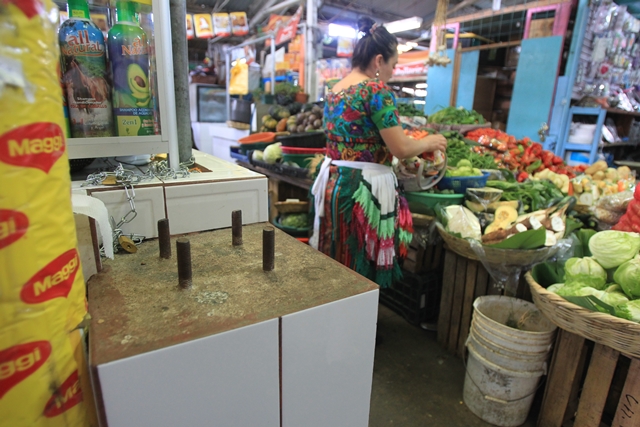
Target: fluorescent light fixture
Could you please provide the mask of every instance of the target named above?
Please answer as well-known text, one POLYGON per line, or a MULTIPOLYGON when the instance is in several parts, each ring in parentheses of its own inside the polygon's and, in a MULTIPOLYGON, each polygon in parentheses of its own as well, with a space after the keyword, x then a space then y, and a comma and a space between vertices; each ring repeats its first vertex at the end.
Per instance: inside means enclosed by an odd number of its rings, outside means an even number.
POLYGON ((328 26, 328 34, 332 37, 343 37, 352 39, 356 39, 356 29, 348 26, 330 23, 328 26))
POLYGON ((427 95, 427 91, 423 89, 417 89, 419 90, 415 90, 415 96, 418 97, 426 97, 427 95))
POLYGON ((411 95, 414 95, 414 89, 405 87, 403 87, 401 91, 411 95))
POLYGON ((422 24, 422 17, 413 17, 401 20, 389 22, 384 24, 384 27, 391 33, 396 33, 410 30, 420 28, 422 24))
POLYGON ((418 89, 425 89, 429 86, 428 85, 427 83, 419 83, 415 85, 415 88, 418 89))
POLYGON ((414 102, 413 100, 414 104, 418 104, 422 105, 426 104, 426 101, 422 100, 414 100, 414 102))

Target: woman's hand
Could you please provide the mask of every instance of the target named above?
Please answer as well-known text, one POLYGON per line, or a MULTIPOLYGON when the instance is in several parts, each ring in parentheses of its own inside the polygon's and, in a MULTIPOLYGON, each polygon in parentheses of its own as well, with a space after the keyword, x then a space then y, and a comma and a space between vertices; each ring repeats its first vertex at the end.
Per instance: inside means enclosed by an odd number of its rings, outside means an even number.
POLYGON ((447 140, 443 135, 439 134, 435 134, 433 135, 429 135, 420 141, 426 144, 425 152, 433 152, 438 150, 444 153, 446 150, 447 144, 447 140))

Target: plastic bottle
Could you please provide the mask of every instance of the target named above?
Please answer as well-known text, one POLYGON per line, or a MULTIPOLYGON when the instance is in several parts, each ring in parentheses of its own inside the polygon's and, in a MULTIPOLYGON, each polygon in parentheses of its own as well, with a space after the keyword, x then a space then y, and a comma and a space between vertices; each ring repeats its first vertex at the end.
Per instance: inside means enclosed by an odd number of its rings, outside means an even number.
POLYGON ((108 36, 108 46, 113 78, 113 98, 115 126, 116 135, 121 136, 154 135, 154 118, 151 86, 149 76, 149 66, 148 45, 145 32, 137 23, 135 17, 135 6, 133 2, 120 0, 116 2, 117 22, 110 30, 108 36))
POLYGON ((71 136, 75 138, 82 137, 98 137, 113 136, 113 120, 111 104, 111 90, 107 79, 106 52, 103 34, 90 19, 88 6, 86 0, 69 0, 68 5, 69 18, 60 27, 58 35, 61 52, 61 60, 62 78, 66 93, 70 120, 71 136))

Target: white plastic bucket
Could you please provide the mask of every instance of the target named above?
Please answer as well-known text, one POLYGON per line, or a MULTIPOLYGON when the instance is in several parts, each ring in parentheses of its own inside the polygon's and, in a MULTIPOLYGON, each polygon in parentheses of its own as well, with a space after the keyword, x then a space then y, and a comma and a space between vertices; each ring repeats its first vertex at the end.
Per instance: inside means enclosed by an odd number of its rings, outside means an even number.
POLYGON ((551 341, 557 327, 540 312, 534 304, 520 299, 506 296, 481 296, 474 301, 474 317, 479 317, 478 321, 485 321, 489 328, 497 334, 502 334, 510 340, 513 336, 517 339, 532 340, 551 341), (518 328, 507 326, 511 323, 517 323, 518 328))
POLYGON ((469 342, 467 346, 469 354, 463 392, 463 399, 465 403, 473 413, 488 423, 503 427, 515 427, 524 423, 530 410, 535 393, 540 377, 544 374, 543 370, 533 372, 507 369, 489 361, 480 355, 473 343, 469 342))
POLYGON ((510 351, 495 345, 487 341, 472 328, 468 338, 467 345, 473 345, 475 351, 485 359, 501 367, 512 370, 518 370, 532 372, 537 372, 542 371, 546 374, 547 366, 548 352, 540 353, 521 353, 510 351))
POLYGON ((471 328, 475 330, 477 334, 491 343, 513 352, 522 353, 542 353, 546 354, 550 349, 552 345, 552 341, 550 338, 545 341, 537 340, 528 340, 517 337, 514 335, 507 339, 504 334, 502 335, 498 334, 495 329, 488 328, 485 323, 474 320, 472 322, 471 328))

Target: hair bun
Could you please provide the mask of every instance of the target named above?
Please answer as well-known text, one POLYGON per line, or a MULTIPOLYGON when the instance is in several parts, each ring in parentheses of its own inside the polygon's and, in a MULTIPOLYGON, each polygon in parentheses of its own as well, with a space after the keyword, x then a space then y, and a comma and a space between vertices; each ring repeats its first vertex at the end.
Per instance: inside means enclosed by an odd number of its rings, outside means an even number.
POLYGON ((365 34, 369 34, 372 27, 375 23, 373 19, 369 17, 364 16, 359 18, 357 22, 358 28, 359 31, 365 33, 365 34))

